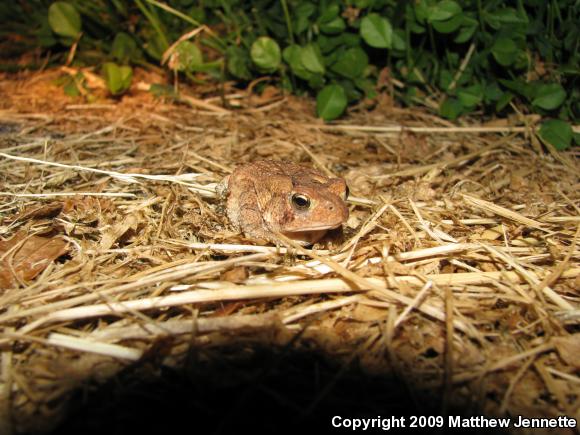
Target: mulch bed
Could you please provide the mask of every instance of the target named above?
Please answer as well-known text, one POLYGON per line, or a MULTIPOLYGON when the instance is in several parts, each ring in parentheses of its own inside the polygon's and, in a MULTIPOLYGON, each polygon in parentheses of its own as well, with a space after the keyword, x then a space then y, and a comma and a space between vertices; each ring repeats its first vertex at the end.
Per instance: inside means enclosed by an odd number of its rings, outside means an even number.
POLYGON ((0 433, 122 433, 128 428, 171 428, 177 421, 212 422, 215 433, 241 426, 294 431, 305 425, 330 433, 332 416, 463 415, 553 417, 564 415, 580 420, 580 208, 579 149, 557 153, 537 139, 533 116, 483 123, 474 118, 454 125, 419 108, 396 109, 387 96, 359 105, 338 123, 326 124, 315 118, 312 100, 282 95, 269 86, 261 95, 226 84, 223 95, 211 86, 183 90, 181 101, 162 100, 143 90, 156 78, 141 72, 131 93, 119 100, 108 99, 97 91, 75 98, 64 95, 56 80, 70 70, 0 77, 0 433), (261 246, 230 229, 214 186, 238 164, 265 158, 307 163, 347 180, 351 193, 350 216, 342 234, 308 249, 291 243, 284 246, 261 246))

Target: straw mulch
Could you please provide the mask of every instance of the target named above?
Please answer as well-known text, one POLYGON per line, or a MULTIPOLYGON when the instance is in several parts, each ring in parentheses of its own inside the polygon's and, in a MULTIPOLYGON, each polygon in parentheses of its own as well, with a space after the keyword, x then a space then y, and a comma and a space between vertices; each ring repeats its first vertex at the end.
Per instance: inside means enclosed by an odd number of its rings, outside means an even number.
MULTIPOLYGON (((459 128, 420 109, 396 109, 387 98, 354 108, 342 122, 330 126, 315 119, 313 101, 280 95, 270 87, 261 96, 228 85, 223 99, 212 88, 199 89, 176 105, 136 89, 119 101, 102 98, 92 104, 65 96, 55 82, 62 70, 0 79, 0 320, 1 342, 0 393, 1 433, 45 432, 57 426, 82 399, 117 377, 161 376, 161 370, 191 370, 205 366, 204 376, 227 377, 228 370, 254 371, 261 362, 256 349, 271 349, 280 368, 297 354, 319 355, 328 362, 302 411, 316 415, 317 406, 333 396, 332 386, 349 370, 361 370, 358 379, 397 379, 408 392, 410 402, 423 412, 496 416, 580 417, 580 209, 579 150, 558 153, 545 147, 533 133, 535 118, 525 116, 483 125, 473 120, 459 128), (306 162, 346 179, 353 197, 343 235, 309 250, 296 246, 258 246, 231 230, 213 188, 237 164, 263 158, 306 162)), ((358 410, 395 416, 376 390, 358 401, 358 410)), ((295 371, 293 382, 301 389, 314 374, 305 369, 295 371)), ((270 393, 283 403, 294 398, 288 389, 270 393)))

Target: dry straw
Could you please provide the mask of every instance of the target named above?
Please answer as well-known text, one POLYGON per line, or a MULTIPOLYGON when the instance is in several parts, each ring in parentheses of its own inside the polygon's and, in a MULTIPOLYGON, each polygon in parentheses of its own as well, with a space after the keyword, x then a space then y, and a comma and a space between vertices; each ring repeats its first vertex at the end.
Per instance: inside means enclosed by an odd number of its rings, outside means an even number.
MULTIPOLYGON (((530 150, 528 138, 534 131, 524 127, 453 126, 419 111, 399 110, 392 117, 399 125, 385 127, 383 114, 353 115, 349 125, 314 124, 303 102, 278 96, 253 108, 249 97, 232 89, 230 100, 242 107, 238 113, 220 108, 218 100, 190 102, 198 111, 136 99, 122 104, 72 105, 67 99, 51 107, 39 105, 34 113, 24 109, 29 94, 14 94, 12 110, 0 110, 0 123, 8 133, 0 137, 0 235, 4 243, 17 233, 64 239, 68 252, 31 278, 20 277, 0 293, 1 392, 2 409, 13 414, 11 430, 31 428, 29 416, 39 416, 42 406, 75 386, 56 367, 71 366, 77 357, 93 355, 76 375, 79 383, 94 376, 105 360, 118 371, 132 361, 140 361, 164 336, 173 338, 174 354, 161 363, 175 366, 176 356, 191 347, 237 342, 261 331, 279 332, 263 336, 272 347, 303 339, 313 340, 330 355, 339 355, 359 343, 365 343, 363 355, 373 361, 372 370, 389 374, 393 362, 407 374, 410 387, 437 390, 444 385, 447 404, 459 403, 489 383, 501 399, 485 398, 482 406, 488 413, 537 414, 579 413, 580 383, 577 373, 580 265, 580 187, 576 154, 569 152, 564 160, 530 150), (331 174, 346 176, 353 196, 344 236, 310 250, 285 239, 279 246, 259 246, 230 230, 215 192, 216 183, 239 162, 262 158, 306 160, 331 174), (535 399, 551 394, 550 408, 535 399), (35 376, 51 380, 38 390, 35 376), (223 116, 208 116, 208 109, 223 116)), ((15 271, 25 268, 16 255, 15 250, 0 253, 2 267, 15 271)))

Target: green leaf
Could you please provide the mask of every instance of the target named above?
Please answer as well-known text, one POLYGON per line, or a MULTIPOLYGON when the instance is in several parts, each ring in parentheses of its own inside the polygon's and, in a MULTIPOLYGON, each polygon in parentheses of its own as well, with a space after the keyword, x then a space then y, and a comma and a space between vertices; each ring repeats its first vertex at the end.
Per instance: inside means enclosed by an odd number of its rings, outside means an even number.
POLYGON ((226 51, 226 64, 228 72, 234 76, 241 79, 248 80, 252 78, 252 75, 250 71, 250 59, 248 53, 243 49, 232 44, 226 51))
POLYGON ((116 59, 121 62, 126 62, 133 57, 136 53, 138 49, 136 41, 128 34, 124 32, 118 32, 114 38, 111 50, 111 55, 116 59))
POLYGON ((435 21, 432 23, 433 27, 437 32, 445 34, 447 33, 451 33, 457 30, 461 25, 463 21, 463 14, 459 14, 454 16, 448 20, 442 21, 435 21))
POLYGON ((552 145, 559 150, 564 150, 570 147, 573 136, 573 131, 570 124, 561 120, 555 119, 543 122, 539 130, 539 134, 541 138, 552 145))
POLYGON ((81 30, 81 18, 79 13, 75 7, 71 4, 63 2, 55 2, 48 8, 48 19, 50 26, 55 33, 61 36, 71 38, 76 38, 79 34, 81 30))
POLYGON ((440 72, 439 79, 439 87, 445 90, 447 90, 452 82, 453 82, 454 74, 450 71, 446 69, 442 69, 440 72))
POLYGON ((314 4, 307 2, 300 2, 292 11, 292 16, 294 17, 293 28, 293 32, 298 35, 304 31, 309 27, 310 23, 309 17, 317 10, 314 4))
POLYGON ((316 90, 322 88, 325 82, 324 77, 322 74, 312 74, 311 72, 311 76, 308 80, 308 85, 311 89, 316 90))
POLYGON ((508 7, 495 11, 494 15, 497 20, 502 23, 511 24, 521 24, 528 23, 528 19, 524 11, 524 15, 521 14, 513 8, 508 7))
POLYGON ((440 115, 446 118, 451 119, 456 119, 463 111, 463 107, 461 103, 457 99, 453 98, 447 98, 441 105, 439 109, 440 115))
POLYGON ((458 99, 462 106, 471 109, 480 104, 483 99, 483 90, 481 85, 477 84, 461 89, 457 90, 457 95, 458 99))
POLYGON ((423 24, 428 18, 430 9, 429 8, 429 4, 425 1, 416 1, 418 2, 414 2, 414 14, 418 22, 418 23, 423 24))
POLYGON ((339 46, 343 45, 343 35, 335 36, 329 36, 321 34, 317 40, 317 44, 320 46, 321 52, 325 55, 329 54, 336 53, 339 46))
POLYGON ((392 34, 393 30, 389 21, 385 18, 375 13, 371 13, 363 18, 361 21, 360 34, 367 44, 375 48, 391 48, 392 44, 392 34))
POLYGON ((496 81, 493 82, 488 84, 485 88, 484 95, 484 99, 486 103, 488 103, 499 100, 503 94, 503 92, 496 81))
POLYGON ((340 9, 337 3, 329 6, 323 10, 321 16, 318 18, 317 23, 321 31, 328 34, 334 34, 342 32, 346 27, 344 20, 339 16, 340 9))
POLYGON ((69 82, 65 84, 63 89, 65 94, 68 96, 75 97, 80 96, 81 94, 80 90, 79 90, 75 81, 71 79, 69 82))
POLYGON ((338 61, 332 65, 331 70, 347 78, 353 79, 361 76, 368 65, 368 57, 364 50, 358 46, 354 48, 351 48, 345 51, 343 55, 339 57, 338 61))
POLYGON ((484 10, 482 14, 483 19, 487 25, 489 25, 492 29, 497 30, 500 28, 501 24, 497 17, 494 15, 485 10, 484 10))
POLYGON ((323 9, 321 14, 318 20, 319 23, 329 22, 335 19, 339 14, 340 10, 339 5, 335 4, 333 4, 323 9))
POLYGON ((293 73, 298 77, 302 79, 307 80, 311 79, 314 74, 306 69, 302 62, 301 57, 302 48, 297 45, 290 45, 284 49, 283 53, 283 57, 285 61, 290 67, 293 73))
POLYGON ((316 10, 316 6, 312 3, 303 1, 298 4, 292 11, 292 15, 298 17, 309 18, 316 10))
POLYGON ((524 25, 528 23, 528 19, 524 12, 521 14, 512 8, 502 8, 504 9, 492 10, 494 11, 485 10, 483 13, 483 18, 487 24, 494 29, 497 30, 501 28, 507 28, 506 24, 512 28, 516 25, 524 25))
POLYGON ((347 98, 347 104, 356 101, 360 100, 363 94, 355 85, 352 80, 341 80, 338 84, 344 91, 347 98))
POLYGON ((406 49, 405 34, 403 29, 396 29, 392 34, 392 47, 394 50, 398 50, 402 51, 406 49))
POLYGON ((320 49, 317 44, 311 43, 301 48, 300 55, 300 59, 304 67, 309 71, 313 73, 321 74, 325 74, 325 68, 323 58, 320 49))
POLYGON ((131 84, 132 76, 132 69, 127 66, 119 66, 115 63, 111 62, 106 62, 102 68, 105 81, 110 92, 114 95, 120 94, 128 90, 131 84))
POLYGON ((514 80, 498 79, 499 82, 507 88, 525 97, 526 99, 531 100, 533 97, 535 92, 535 88, 532 84, 521 81, 514 80))
POLYGON ((252 61, 261 69, 267 71, 273 71, 277 69, 281 61, 281 51, 277 42, 269 37, 264 36, 257 39, 252 45, 250 53, 252 61))
POLYGON ((203 56, 201 51, 193 42, 185 40, 179 43, 175 49, 175 53, 177 62, 174 64, 174 68, 179 71, 185 71, 192 72, 197 70, 203 63, 203 56))
POLYGON ((492 46, 491 50, 492 54, 496 60, 500 65, 507 66, 511 65, 515 60, 519 50, 515 42, 511 39, 504 37, 499 37, 492 46))
POLYGON ((376 96, 376 92, 375 88, 376 84, 373 80, 364 77, 360 77, 353 80, 356 87, 364 92, 367 98, 373 98, 376 96))
POLYGON ((425 33, 426 29, 425 27, 413 21, 414 22, 411 22, 409 26, 409 30, 413 33, 417 34, 421 34, 425 33))
POLYGON ((335 119, 343 113, 347 105, 347 98, 344 89, 340 86, 336 84, 332 84, 324 87, 317 95, 317 115, 327 121, 335 119))
POLYGON ((329 36, 321 34, 316 41, 321 51, 325 55, 335 51, 338 47, 343 46, 346 48, 355 47, 359 47, 361 44, 361 40, 360 35, 344 32, 339 35, 335 36, 329 36))
POLYGON ((497 101, 495 108, 496 112, 499 112, 505 108, 513 98, 514 96, 515 95, 510 92, 506 92, 501 95, 497 101))
POLYGON ((460 5, 454 1, 450 0, 444 0, 430 7, 428 11, 427 20, 431 22, 441 21, 445 21, 450 19, 453 17, 462 13, 462 9, 460 5))
POLYGON ((533 100, 532 101, 532 105, 538 108, 546 110, 553 110, 561 106, 561 104, 565 101, 566 97, 566 93, 562 86, 556 83, 550 84, 544 84, 540 86, 536 92, 533 100))
POLYGON ((203 7, 193 5, 188 10, 187 8, 186 14, 194 20, 199 23, 202 23, 206 22, 207 17, 205 11, 203 7))
POLYGON ((336 17, 331 21, 325 22, 320 24, 319 27, 322 32, 329 34, 336 34, 341 32, 347 27, 342 17, 336 17))
POLYGON ((473 35, 478 27, 478 21, 464 14, 462 16, 463 18, 461 27, 456 37, 455 36, 454 42, 458 43, 462 43, 466 42, 471 39, 473 35))
POLYGON ((166 85, 156 83, 152 83, 149 89, 149 92, 156 97, 164 97, 175 98, 178 96, 174 86, 166 85))
POLYGON ((454 42, 459 43, 464 43, 471 39, 477 28, 477 25, 473 26, 466 26, 462 27, 457 35, 454 40, 454 42))
POLYGON ((148 55, 157 60, 161 60, 166 47, 162 38, 158 34, 154 34, 149 37, 147 41, 143 44, 143 48, 144 48, 148 55))

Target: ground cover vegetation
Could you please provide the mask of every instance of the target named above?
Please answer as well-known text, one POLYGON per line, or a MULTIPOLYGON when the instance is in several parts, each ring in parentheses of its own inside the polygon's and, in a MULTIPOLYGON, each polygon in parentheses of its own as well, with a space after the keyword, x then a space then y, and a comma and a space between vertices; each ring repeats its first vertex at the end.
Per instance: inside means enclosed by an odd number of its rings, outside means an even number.
MULTIPOLYGON (((318 117, 331 121, 342 115, 348 106, 361 103, 371 105, 379 94, 388 94, 401 105, 422 105, 452 121, 465 115, 504 116, 514 113, 539 115, 541 138, 562 150, 580 142, 580 137, 572 128, 580 112, 579 85, 580 5, 573 0, 440 0, 352 0, 348 1, 260 0, 251 2, 238 0, 171 0, 164 2, 153 0, 70 0, 64 1, 24 0, 19 2, 1 2, 0 14, 3 57, 29 52, 36 47, 38 57, 27 63, 5 64, 4 68, 39 68, 49 64, 64 64, 95 67, 104 78, 110 94, 121 95, 129 90, 135 67, 168 68, 179 80, 197 82, 236 80, 242 85, 256 80, 273 82, 290 92, 316 96, 318 117)), ((68 93, 75 95, 83 85, 82 72, 76 80, 69 78, 62 83, 68 93)), ((174 95, 175 87, 158 84, 150 90, 168 96, 174 95)))

